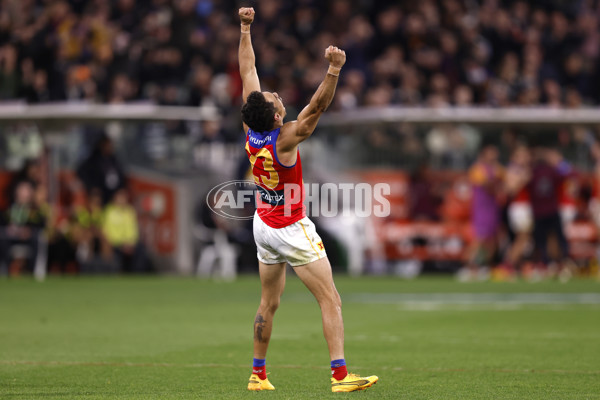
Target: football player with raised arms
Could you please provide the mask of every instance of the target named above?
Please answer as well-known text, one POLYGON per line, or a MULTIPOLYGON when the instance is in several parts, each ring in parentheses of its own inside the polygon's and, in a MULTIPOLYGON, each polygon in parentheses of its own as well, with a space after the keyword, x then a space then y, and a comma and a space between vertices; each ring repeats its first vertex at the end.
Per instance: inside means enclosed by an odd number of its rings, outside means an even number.
POLYGON ((286 112, 282 98, 275 92, 261 92, 250 32, 255 13, 253 8, 240 8, 239 13, 241 21, 241 36, 239 48, 239 64, 243 87, 242 121, 246 137, 245 148, 252 167, 252 171, 257 188, 257 211, 254 217, 253 231, 256 244, 261 284, 261 299, 254 323, 254 351, 253 370, 248 385, 249 390, 275 390, 266 375, 266 356, 273 325, 273 319, 285 286, 286 262, 292 266, 298 276, 315 297, 321 309, 323 330, 330 354, 332 376, 331 381, 333 392, 349 392, 369 387, 379 380, 377 376, 360 377, 347 372, 344 351, 344 330, 341 308, 341 300, 333 281, 332 272, 323 244, 312 222, 306 216, 299 144, 311 136, 321 116, 333 99, 340 72, 346 58, 345 51, 330 45, 325 51, 325 57, 329 62, 329 67, 322 82, 306 107, 301 111, 296 120, 284 123, 286 112))

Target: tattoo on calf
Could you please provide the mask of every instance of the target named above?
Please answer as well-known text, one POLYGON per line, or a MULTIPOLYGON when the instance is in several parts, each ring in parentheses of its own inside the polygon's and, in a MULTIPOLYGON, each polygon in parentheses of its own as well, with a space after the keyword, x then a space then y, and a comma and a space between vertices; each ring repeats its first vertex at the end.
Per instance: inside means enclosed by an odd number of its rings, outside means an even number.
POLYGON ((254 339, 258 341, 259 342, 266 342, 266 338, 263 338, 262 334, 265 326, 266 322, 263 317, 259 312, 256 316, 254 323, 254 339))

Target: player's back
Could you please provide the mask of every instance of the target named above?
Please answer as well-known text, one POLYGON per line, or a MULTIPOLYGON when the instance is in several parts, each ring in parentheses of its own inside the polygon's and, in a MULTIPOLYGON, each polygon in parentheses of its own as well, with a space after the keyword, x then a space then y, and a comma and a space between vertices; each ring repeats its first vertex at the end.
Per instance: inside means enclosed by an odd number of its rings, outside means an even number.
POLYGON ((270 131, 259 133, 249 129, 246 138, 246 152, 251 164, 252 172, 259 196, 257 196, 257 212, 260 218, 269 226, 275 228, 281 228, 292 224, 305 217, 304 194, 300 154, 297 150, 296 164, 288 166, 282 164, 278 158, 276 145, 281 129, 281 127, 270 131))

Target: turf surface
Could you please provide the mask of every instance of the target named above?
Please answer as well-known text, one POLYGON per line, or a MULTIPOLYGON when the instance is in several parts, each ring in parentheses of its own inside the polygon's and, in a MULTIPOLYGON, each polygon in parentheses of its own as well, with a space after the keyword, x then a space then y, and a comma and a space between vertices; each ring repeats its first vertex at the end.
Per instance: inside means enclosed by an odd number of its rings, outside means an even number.
POLYGON ((380 375, 380 383, 365 391, 351 394, 330 394, 327 349, 322 335, 318 306, 298 280, 290 276, 277 318, 267 361, 271 381, 278 389, 274 392, 249 393, 245 389, 252 357, 252 324, 259 294, 259 280, 246 277, 234 283, 219 283, 189 279, 159 278, 53 278, 41 284, 30 280, 0 280, 0 399, 318 399, 351 396, 363 399, 600 399, 600 283, 592 281, 495 284, 491 283, 460 284, 448 279, 421 279, 411 282, 387 278, 352 279, 340 276, 335 278, 343 299, 346 330, 346 356, 351 372, 380 375))

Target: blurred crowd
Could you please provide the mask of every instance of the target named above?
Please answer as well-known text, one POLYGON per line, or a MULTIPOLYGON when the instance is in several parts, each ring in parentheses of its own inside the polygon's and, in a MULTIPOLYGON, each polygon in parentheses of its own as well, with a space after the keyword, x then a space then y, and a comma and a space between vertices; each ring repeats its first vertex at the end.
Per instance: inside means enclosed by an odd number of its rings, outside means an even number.
POLYGON ((129 199, 126 177, 120 162, 115 156, 112 141, 106 136, 101 136, 90 153, 79 165, 75 175, 68 180, 62 179, 62 187, 53 206, 49 204, 48 187, 47 160, 43 157, 26 161, 21 170, 14 174, 3 195, 7 202, 0 209, 0 274, 15 276, 25 273, 45 272, 58 273, 75 273, 148 272, 150 266, 144 247, 140 239, 137 213, 129 199))
MULTIPOLYGON (((253 4, 258 13, 252 31, 260 77, 266 90, 276 90, 282 97, 291 115, 306 103, 324 75, 323 49, 332 43, 346 50, 348 57, 336 99, 335 107, 349 109, 360 106, 383 106, 391 104, 440 106, 490 105, 498 107, 544 105, 550 107, 572 107, 600 103, 599 31, 600 3, 595 0, 564 1, 560 0, 433 0, 386 2, 347 0, 282 2, 275 0, 262 0, 253 4)), ((0 99, 24 99, 31 103, 66 100, 116 103, 144 101, 167 105, 215 105, 225 112, 238 111, 241 89, 237 60, 239 33, 237 14, 238 1, 185 0, 0 0, 0 99)))

